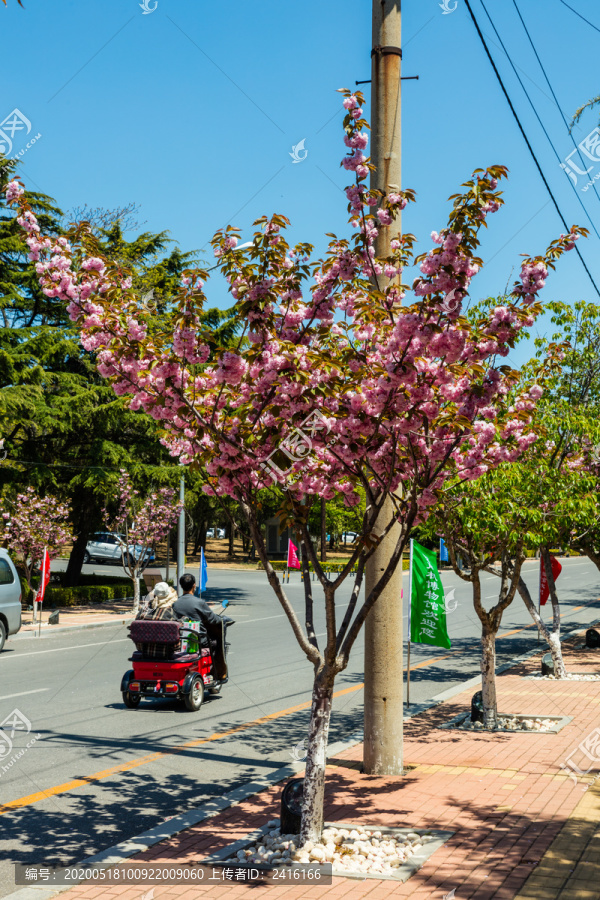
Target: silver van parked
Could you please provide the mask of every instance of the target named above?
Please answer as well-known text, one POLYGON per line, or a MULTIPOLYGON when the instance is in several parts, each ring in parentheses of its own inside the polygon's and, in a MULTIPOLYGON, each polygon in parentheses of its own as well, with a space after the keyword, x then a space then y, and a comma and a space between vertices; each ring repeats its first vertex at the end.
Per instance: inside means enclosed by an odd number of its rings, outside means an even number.
POLYGON ((18 632, 21 627, 21 584, 16 570, 6 550, 0 548, 0 652, 4 646, 7 636, 18 632))

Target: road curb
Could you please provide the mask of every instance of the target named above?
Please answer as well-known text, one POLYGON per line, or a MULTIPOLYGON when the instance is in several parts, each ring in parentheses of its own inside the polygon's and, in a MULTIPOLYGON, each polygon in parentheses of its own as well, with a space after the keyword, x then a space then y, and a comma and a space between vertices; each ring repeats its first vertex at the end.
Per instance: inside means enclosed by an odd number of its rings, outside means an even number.
POLYGON ((18 640, 33 639, 37 640, 52 636, 56 634, 64 634, 74 631, 128 624, 135 618, 131 617, 117 618, 113 621, 95 622, 65 626, 45 626, 40 635, 35 631, 20 632, 7 638, 7 642, 18 640))
MULTIPOLYGON (((261 779, 242 785, 223 795, 210 800, 195 808, 166 820, 150 829, 104 850, 73 865, 72 868, 117 865, 161 842, 172 838, 180 832, 216 815, 229 808, 303 770, 305 764, 300 761, 283 766, 261 779)), ((408 720, 481 683, 481 676, 476 676, 433 697, 431 701, 415 705, 403 718, 408 720)), ((22 888, 7 895, 12 900, 47 900, 76 886, 76 882, 68 885, 50 888, 39 885, 22 888)), ((328 759, 362 742, 364 735, 361 731, 352 733, 346 740, 337 742, 328 747, 328 759)), ((533 649, 496 668, 496 674, 501 674, 535 655, 548 651, 542 647, 533 649)), ((561 636, 561 642, 583 633, 593 625, 589 624, 582 628, 574 629, 561 636)))

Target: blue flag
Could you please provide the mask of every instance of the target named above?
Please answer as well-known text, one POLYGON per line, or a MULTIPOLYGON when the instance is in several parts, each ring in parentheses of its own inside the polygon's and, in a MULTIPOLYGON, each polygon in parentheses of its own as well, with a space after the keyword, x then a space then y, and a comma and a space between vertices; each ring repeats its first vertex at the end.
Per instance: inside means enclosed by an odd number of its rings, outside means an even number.
POLYGON ((443 538, 440 538, 440 562, 449 562, 449 555, 447 547, 443 538))
POLYGON ((201 547, 200 569, 199 573, 200 577, 200 590, 201 594, 206 588, 207 582, 207 565, 204 553, 204 549, 201 547))

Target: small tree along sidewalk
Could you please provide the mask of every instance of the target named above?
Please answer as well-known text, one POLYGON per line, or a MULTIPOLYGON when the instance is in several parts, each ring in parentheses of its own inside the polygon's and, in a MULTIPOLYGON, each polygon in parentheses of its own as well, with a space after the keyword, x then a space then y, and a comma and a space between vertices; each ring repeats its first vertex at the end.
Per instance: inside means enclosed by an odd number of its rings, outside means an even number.
POLYGON ((415 198, 412 190, 368 190, 365 183, 372 167, 364 153, 369 138, 359 95, 344 90, 344 167, 354 181, 346 190, 352 237, 331 239, 325 260, 313 260, 311 243, 287 244, 285 215, 261 216, 250 247, 237 249, 236 229, 229 226, 212 240, 220 272, 228 281, 240 334, 236 347, 216 347, 202 318, 208 270, 186 271, 179 295, 161 316, 147 312, 126 271, 105 257, 85 223, 57 242, 44 234, 17 181, 8 184, 6 201, 14 203, 44 291, 62 299, 81 332, 84 349, 97 354, 98 370, 134 410, 143 410, 157 420, 172 454, 204 474, 208 494, 235 499, 241 506, 267 578, 314 673, 302 826, 303 840, 318 839, 322 833, 326 751, 335 678, 345 668, 367 616, 394 575, 414 526, 425 520, 448 476, 474 480, 503 461, 517 459, 530 443, 530 410, 542 391, 534 381, 520 383, 518 397, 507 398, 520 379, 518 373, 499 362, 543 310, 538 295, 550 270, 585 230, 577 228, 553 241, 542 256, 525 257, 512 291, 501 306, 463 310, 470 284, 483 262, 476 254, 486 219, 504 203, 497 183, 507 175, 503 165, 477 170, 452 200, 448 222, 427 254, 414 257, 414 235, 401 233, 395 218, 415 198), (286 495, 279 517, 300 535, 305 595, 304 614, 299 618, 268 558, 258 519, 260 492, 276 484, 286 495), (337 496, 351 509, 367 499, 360 535, 348 564, 335 579, 323 571, 308 526, 311 506, 337 496), (393 547, 387 565, 359 602, 366 565, 389 534, 393 547), (316 633, 309 561, 324 593, 326 640, 321 647, 316 633), (355 568, 352 596, 343 615, 337 618, 336 593, 355 568), (373 247, 380 228, 393 234, 390 257, 377 259, 373 247), (422 272, 411 287, 399 279, 416 262, 422 272), (404 303, 412 289, 415 302, 404 303))
MULTIPOLYGON (((562 682, 540 683, 522 676, 539 671, 540 659, 537 655, 498 677, 499 706, 504 710, 573 716, 573 721, 557 734, 483 734, 437 727, 469 707, 472 688, 405 722, 406 775, 382 778, 360 774, 361 745, 357 745, 329 760, 325 805, 326 821, 454 831, 454 835, 404 884, 391 881, 334 878, 331 886, 260 886, 260 895, 268 900, 283 896, 305 900, 358 900, 363 897, 440 898, 454 890, 457 900, 512 900, 535 896, 550 900, 559 896, 557 886, 586 888, 585 865, 578 870, 577 863, 592 843, 600 812, 600 779, 589 785, 600 770, 600 751, 593 769, 575 781, 561 765, 578 751, 578 747, 597 726, 596 683, 579 682, 567 693, 562 682), (547 854, 554 842, 565 849, 568 866, 547 854), (544 885, 543 893, 531 893, 530 885, 544 885), (551 872, 556 872, 555 889, 549 886, 551 872)), ((128 861, 135 864, 189 865, 245 836, 279 814, 279 784, 165 840, 128 861)), ((65 900, 113 900, 133 896, 131 886, 90 885, 86 883, 64 895, 65 900)), ((202 897, 255 897, 256 887, 217 882, 202 887, 202 897)), ((579 637, 562 645, 570 668, 600 672, 600 657, 572 650, 579 637)), ((193 897, 190 884, 154 887, 155 900, 193 897)), ((136 885, 138 893, 151 885, 136 885)))
POLYGON ((118 537, 123 569, 132 580, 133 590, 133 612, 137 613, 140 606, 140 576, 148 564, 148 555, 155 545, 167 535, 179 517, 181 507, 176 501, 175 491, 169 488, 162 488, 142 498, 137 490, 133 488, 131 478, 125 470, 121 470, 116 495, 117 510, 112 517, 106 509, 104 515, 107 527, 122 535, 118 537))

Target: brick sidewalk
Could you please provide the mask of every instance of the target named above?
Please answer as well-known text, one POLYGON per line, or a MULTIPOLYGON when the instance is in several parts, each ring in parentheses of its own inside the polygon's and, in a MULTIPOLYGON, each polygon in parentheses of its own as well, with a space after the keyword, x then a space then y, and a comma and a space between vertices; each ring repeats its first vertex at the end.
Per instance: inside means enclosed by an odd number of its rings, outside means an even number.
MULTIPOLYGON (((521 675, 540 670, 537 656, 498 677, 499 711, 574 717, 559 734, 487 734, 438 729, 439 725, 470 706, 471 689, 405 723, 405 777, 365 777, 354 764, 362 758, 360 744, 329 761, 326 797, 326 820, 418 828, 440 828, 456 832, 406 884, 369 879, 363 881, 335 878, 331 886, 247 886, 228 883, 202 886, 154 886, 154 900, 257 896, 271 900, 291 896, 294 900, 411 898, 440 900, 454 889, 456 900, 486 900, 600 898, 600 877, 597 870, 600 811, 600 780, 590 786, 598 766, 577 783, 559 768, 598 724, 599 684, 595 682, 561 682, 525 680, 521 675)), ((281 784, 252 797, 151 848, 129 861, 171 865, 195 863, 279 815, 281 784)), ((92 886, 86 883, 66 893, 68 899, 138 900, 150 886, 92 886)), ((569 671, 600 671, 600 652, 575 650, 573 645, 579 638, 562 647, 569 671)))
MULTIPOLYGON (((59 616, 59 626, 48 625, 48 619, 51 613, 49 609, 42 609, 42 633, 50 633, 54 628, 72 627, 76 628, 84 625, 101 624, 113 622, 117 624, 123 621, 129 621, 133 618, 132 609, 132 600, 127 601, 114 601, 58 608, 59 616)), ((32 612, 24 610, 22 614, 22 626, 19 633, 37 632, 40 624, 32 622, 32 612)))

